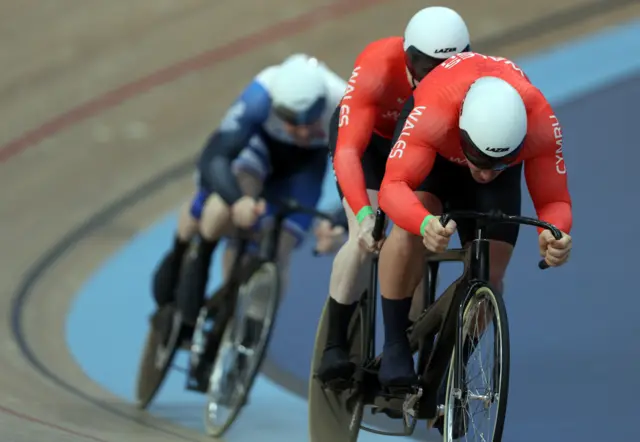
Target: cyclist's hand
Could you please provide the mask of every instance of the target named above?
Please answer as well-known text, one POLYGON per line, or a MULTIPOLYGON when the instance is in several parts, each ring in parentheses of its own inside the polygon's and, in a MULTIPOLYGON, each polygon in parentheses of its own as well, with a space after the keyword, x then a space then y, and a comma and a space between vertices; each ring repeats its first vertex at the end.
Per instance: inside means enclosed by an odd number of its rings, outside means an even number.
POLYGON ((323 254, 330 253, 336 250, 343 242, 343 237, 346 231, 344 227, 339 225, 334 226, 329 220, 322 220, 317 226, 314 232, 316 237, 316 245, 315 249, 318 253, 323 254))
POLYGON ((562 231, 563 237, 557 241, 549 230, 543 230, 539 236, 539 241, 540 253, 548 265, 552 267, 556 267, 562 265, 568 261, 572 246, 572 240, 571 236, 563 232, 562 231))
POLYGON ((266 212, 266 203, 263 199, 257 200, 249 196, 242 196, 231 208, 232 221, 236 227, 247 229, 253 226, 257 222, 258 218, 266 212))
POLYGON ((359 225, 358 237, 358 241, 361 248, 366 251, 371 252, 375 252, 379 250, 384 240, 384 236, 380 241, 374 241, 372 234, 375 224, 376 216, 372 214, 365 217, 359 225))
POLYGON ((442 227, 439 216, 434 216, 429 219, 428 223, 424 230, 423 241, 424 246, 430 251, 436 253, 444 252, 447 249, 451 236, 455 233, 457 226, 454 220, 449 220, 446 227, 442 227))

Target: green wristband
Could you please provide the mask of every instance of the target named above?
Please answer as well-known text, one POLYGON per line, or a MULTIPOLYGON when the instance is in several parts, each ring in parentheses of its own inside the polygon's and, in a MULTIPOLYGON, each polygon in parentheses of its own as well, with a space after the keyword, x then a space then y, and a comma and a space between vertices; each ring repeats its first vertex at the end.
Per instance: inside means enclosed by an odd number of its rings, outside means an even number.
POLYGON ((357 222, 360 224, 367 216, 375 214, 374 213, 373 208, 370 206, 364 206, 358 213, 356 216, 357 222))
POLYGON ((423 237, 425 234, 425 230, 431 218, 434 218, 434 215, 428 214, 423 220, 420 227, 420 232, 423 237))

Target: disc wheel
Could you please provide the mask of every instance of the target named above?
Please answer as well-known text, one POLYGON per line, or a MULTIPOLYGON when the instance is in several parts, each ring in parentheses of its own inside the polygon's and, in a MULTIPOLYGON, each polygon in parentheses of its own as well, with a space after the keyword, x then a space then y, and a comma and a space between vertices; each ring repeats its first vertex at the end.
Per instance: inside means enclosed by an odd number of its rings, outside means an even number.
MULTIPOLYGON (((319 321, 316 335, 309 385, 309 434, 311 442, 341 441, 353 442, 357 440, 363 416, 363 402, 361 397, 349 396, 349 392, 336 393, 325 389, 320 381, 316 379, 315 374, 319 366, 326 343, 329 324, 327 299, 319 321)), ((362 336, 359 310, 358 308, 350 324, 349 339, 351 350, 351 360, 358 365, 361 363, 362 358, 360 354, 362 336)))

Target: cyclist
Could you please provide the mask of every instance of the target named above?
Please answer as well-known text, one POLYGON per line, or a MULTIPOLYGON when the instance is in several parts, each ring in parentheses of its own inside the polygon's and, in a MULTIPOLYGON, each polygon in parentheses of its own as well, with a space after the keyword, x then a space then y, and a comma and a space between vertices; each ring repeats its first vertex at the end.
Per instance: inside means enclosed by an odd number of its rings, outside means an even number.
POLYGON ((346 342, 347 328, 357 302, 366 285, 366 270, 371 255, 380 245, 373 242, 374 209, 377 205, 377 192, 383 177, 386 161, 392 146, 391 140, 401 109, 417 84, 436 66, 452 55, 469 49, 469 33, 465 23, 458 13, 446 7, 428 7, 417 12, 408 22, 403 37, 389 37, 370 43, 357 58, 347 89, 333 117, 330 128, 330 148, 339 192, 348 217, 349 233, 347 240, 335 257, 330 282, 328 311, 330 324, 326 347, 316 374, 322 382, 350 378, 355 367, 349 360, 346 342))
MULTIPOLYGON (((328 159, 327 140, 328 122, 346 87, 346 82, 316 59, 303 54, 295 54, 281 63, 262 70, 244 90, 227 112, 220 125, 209 139, 198 161, 198 189, 191 202, 182 208, 177 234, 172 248, 163 259, 153 276, 153 295, 159 307, 175 301, 182 314, 189 338, 204 299, 212 255, 220 239, 230 233, 230 228, 262 228, 273 208, 268 202, 276 198, 290 197, 307 206, 315 206, 320 197, 328 159), (185 254, 193 234, 199 235, 194 253, 185 254)), ((310 226, 312 217, 295 213, 286 220, 279 246, 279 258, 285 276, 289 256, 310 226)), ((233 255, 233 244, 229 244, 223 265, 232 263, 226 258, 233 255)))
MULTIPOLYGON (((550 266, 560 266, 568 260, 571 249, 572 206, 568 188, 561 125, 543 94, 531 84, 524 72, 510 60, 470 52, 454 56, 438 67, 418 86, 403 112, 404 124, 399 127, 397 140, 390 154, 380 192, 380 206, 395 224, 380 253, 380 278, 385 335, 383 355, 379 376, 381 383, 387 386, 405 386, 415 382, 414 365, 405 330, 409 324, 407 317, 411 304, 410 296, 421 277, 425 249, 431 253, 445 251, 453 233, 457 231, 463 246, 474 237, 474 224, 451 221, 443 228, 438 217, 444 210, 476 210, 485 212, 496 210, 512 215, 519 215, 521 210, 521 177, 523 168, 526 182, 539 218, 555 225, 563 232, 563 238, 556 241, 548 230, 539 230, 539 251, 550 266)), ((486 236, 490 241, 490 281, 496 290, 503 291, 502 282, 519 233, 519 225, 506 224, 487 228, 486 236)))

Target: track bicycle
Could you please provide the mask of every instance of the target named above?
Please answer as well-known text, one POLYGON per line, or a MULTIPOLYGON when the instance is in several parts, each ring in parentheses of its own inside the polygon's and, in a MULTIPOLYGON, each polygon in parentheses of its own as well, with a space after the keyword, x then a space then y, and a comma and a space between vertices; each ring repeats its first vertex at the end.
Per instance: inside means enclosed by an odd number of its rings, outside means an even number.
POLYGON ((246 403, 248 396, 265 356, 279 305, 281 284, 277 259, 278 246, 285 219, 293 213, 307 213, 314 217, 333 221, 333 216, 309 207, 303 206, 294 200, 281 200, 276 202, 277 209, 273 223, 261 237, 257 244, 253 240, 256 236, 251 232, 243 231, 238 234, 237 252, 226 282, 211 296, 207 299, 199 314, 195 327, 190 329, 184 326, 181 314, 173 304, 162 307, 152 317, 138 372, 136 397, 139 408, 147 408, 159 390, 179 350, 186 350, 189 354, 189 367, 187 371, 186 389, 208 395, 204 413, 204 422, 207 433, 218 438, 230 427, 246 403), (170 330, 162 330, 160 324, 170 324, 170 330), (185 330, 193 334, 185 337, 185 330))
MULTIPOLYGON (((393 394, 381 387, 377 376, 382 356, 375 353, 376 306, 377 296, 377 257, 373 261, 368 289, 362 295, 349 327, 350 358, 356 365, 356 370, 349 384, 338 389, 321 383, 315 376, 327 338, 328 317, 326 304, 318 325, 309 386, 309 429, 311 442, 356 442, 360 430, 384 435, 407 436, 413 434, 418 420, 426 420, 428 428, 437 427, 446 442, 458 439, 472 432, 481 441, 501 442, 504 427, 508 397, 510 350, 507 314, 502 295, 489 285, 489 240, 485 238, 486 227, 496 223, 515 223, 549 229, 557 240, 563 235, 555 226, 533 218, 506 215, 499 212, 456 211, 442 214, 441 221, 445 226, 449 219, 473 219, 476 223, 475 239, 466 247, 431 255, 426 259, 423 292, 424 310, 407 331, 410 343, 417 356, 416 370, 420 380, 406 394, 393 394), (461 276, 436 300, 436 277, 441 262, 464 262, 464 269, 461 276), (363 425, 364 407, 370 407, 373 414, 384 414, 393 419, 402 419, 402 432, 392 432, 363 425), (470 358, 481 354, 480 343, 490 342, 488 353, 495 362, 489 370, 481 370, 478 377, 468 375, 477 367, 470 358), (477 414, 485 414, 495 405, 495 422, 491 426, 490 435, 478 434, 474 419, 477 414), (492 340, 485 339, 490 331, 494 335, 492 340), (476 386, 478 378, 483 385, 476 386)), ((385 215, 378 209, 374 238, 381 238, 385 215)), ((549 268, 545 261, 539 261, 539 269, 549 268)))

